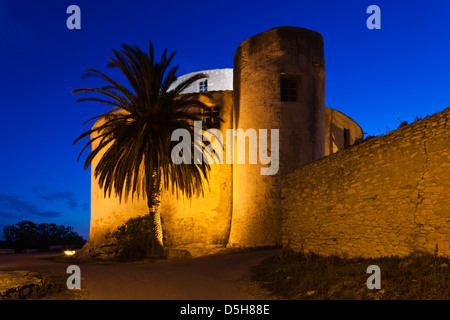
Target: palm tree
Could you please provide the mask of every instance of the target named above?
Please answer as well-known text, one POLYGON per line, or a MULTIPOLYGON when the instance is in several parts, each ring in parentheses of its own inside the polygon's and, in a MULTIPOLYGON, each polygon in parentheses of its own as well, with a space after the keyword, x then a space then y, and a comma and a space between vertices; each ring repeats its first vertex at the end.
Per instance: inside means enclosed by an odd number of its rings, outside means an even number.
MULTIPOLYGON (((74 143, 90 135, 89 140, 81 151, 78 160, 86 148, 94 142, 97 146, 92 145, 92 150, 85 160, 84 169, 87 169, 95 157, 103 150, 104 152, 95 169, 94 174, 104 192, 105 197, 113 191, 119 199, 126 198, 131 192, 132 200, 134 196, 146 195, 152 226, 150 233, 152 240, 152 255, 162 255, 164 251, 160 213, 160 203, 162 186, 186 197, 203 194, 204 182, 208 182, 209 165, 203 161, 194 161, 195 152, 191 152, 191 164, 175 164, 171 158, 171 151, 175 144, 171 139, 172 132, 176 129, 186 129, 193 136, 194 128, 193 121, 200 121, 207 105, 191 95, 180 95, 183 90, 196 81, 208 77, 203 74, 197 74, 177 84, 175 73, 179 67, 174 67, 167 71, 176 52, 167 57, 167 49, 163 52, 160 62, 155 62, 153 45, 150 40, 148 55, 135 46, 123 45, 121 50, 113 50, 114 56, 109 58, 108 66, 118 68, 127 80, 129 87, 119 83, 107 75, 95 69, 87 68, 85 76, 95 76, 107 82, 106 86, 99 88, 79 88, 72 93, 91 93, 100 94, 101 98, 93 97, 82 98, 76 101, 96 101, 112 106, 112 109, 89 120, 85 124, 93 120, 102 119, 76 139, 74 143)), ((200 149, 203 154, 205 146, 203 142, 199 144, 192 139, 191 147, 200 149)), ((202 130, 208 129, 204 123, 202 130)))

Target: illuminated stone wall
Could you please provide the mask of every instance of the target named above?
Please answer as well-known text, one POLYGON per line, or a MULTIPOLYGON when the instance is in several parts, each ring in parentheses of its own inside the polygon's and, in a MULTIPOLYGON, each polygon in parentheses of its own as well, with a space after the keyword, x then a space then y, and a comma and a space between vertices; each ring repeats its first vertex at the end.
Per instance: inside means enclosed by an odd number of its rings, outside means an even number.
MULTIPOLYGON (((325 66, 322 35, 307 29, 291 27, 282 27, 269 30, 244 41, 236 52, 234 69, 220 69, 200 71, 209 75, 208 92, 220 109, 220 115, 224 121, 220 127, 224 140, 224 158, 228 152, 225 138, 227 129, 268 129, 280 129, 280 161, 279 174, 272 176, 261 175, 260 168, 269 166, 259 164, 249 164, 248 149, 245 164, 236 164, 236 153, 233 164, 212 164, 209 182, 202 197, 187 199, 178 198, 169 192, 163 191, 161 202, 161 215, 165 246, 180 247, 194 244, 207 245, 267 246, 280 244, 282 216, 281 203, 281 187, 285 185, 284 176, 303 165, 344 147, 343 129, 348 129, 350 143, 362 136, 362 130, 352 119, 338 111, 325 107, 325 66), (282 101, 280 89, 281 78, 286 77, 297 79, 298 87, 298 98, 294 101, 282 101), (234 90, 214 91, 228 88, 234 85, 234 90), (234 84, 230 77, 234 70, 234 84)), ((105 198, 92 172, 91 182, 91 223, 89 243, 94 246, 105 242, 105 235, 125 223, 128 219, 148 214, 147 202, 145 198, 124 201, 120 202, 115 196, 105 198)), ((188 88, 187 92, 198 92, 198 82, 188 88)), ((92 164, 92 169, 96 166, 102 154, 100 152, 92 164)), ((180 76, 179 80, 187 79, 191 74, 180 76)))
MULTIPOLYGON (((190 199, 178 198, 169 191, 163 190, 161 202, 161 214, 163 222, 164 241, 167 246, 178 246, 188 244, 202 244, 227 245, 230 228, 232 204, 232 164, 212 164, 209 179, 209 184, 205 183, 204 197, 195 197, 190 199)), ((119 227, 131 218, 148 214, 148 209, 146 197, 138 199, 135 197, 132 201, 131 196, 121 202, 114 195, 105 197, 94 176, 94 169, 103 153, 99 153, 92 163, 91 170, 91 220, 89 241, 91 245, 101 244, 105 242, 105 235, 119 227)), ((218 91, 216 92, 209 92, 215 103, 221 106, 221 116, 224 120, 220 128, 225 138, 225 130, 232 127, 233 105, 233 91, 218 91)), ((95 124, 95 126, 102 125, 102 119, 95 124)), ((206 103, 210 103, 205 99, 199 98, 206 103)), ((225 144, 224 155, 227 151, 225 144)))
MULTIPOLYGON (((169 192, 164 192, 161 201, 161 215, 163 222, 163 227, 165 242, 166 246, 180 246, 188 244, 227 245, 230 228, 232 209, 232 192, 233 188, 232 171, 232 164, 226 164, 223 158, 223 164, 211 164, 209 184, 205 184, 204 196, 196 197, 189 199, 176 198, 176 196, 169 192)), ((215 103, 220 106, 220 116, 224 121, 219 126, 225 141, 226 129, 232 129, 233 108, 233 91, 208 92, 213 98, 215 103)), ((224 141, 224 158, 228 150, 224 141)))
POLYGON ((371 139, 363 143, 341 151, 302 167, 290 175, 282 189, 283 205, 282 241, 284 246, 299 250, 311 251, 323 254, 333 254, 353 256, 364 256, 405 255, 417 251, 433 252, 437 249, 439 254, 450 256, 450 107, 441 112, 382 136, 371 139))
MULTIPOLYGON (((213 164, 211 168, 209 183, 205 189, 205 196, 191 199, 178 198, 170 192, 164 191, 161 204, 161 212, 165 244, 170 247, 194 244, 211 245, 227 245, 231 226, 233 195, 233 174, 232 165, 224 163, 225 164, 213 164)), ((145 198, 131 200, 131 197, 121 202, 115 197, 104 197, 102 190, 98 187, 98 183, 91 171, 91 221, 89 242, 93 245, 104 243, 106 234, 114 230, 131 218, 148 214, 147 202, 145 198)), ((221 105, 221 116, 224 121, 221 125, 221 132, 225 138, 226 130, 233 128, 233 91, 218 91, 210 92, 216 104, 221 105)), ((336 121, 337 117, 326 117, 325 128, 359 127, 355 122, 340 112, 340 121, 333 123, 329 121, 336 121)), ((342 150, 342 139, 331 142, 342 150)), ((326 116, 336 111, 326 107, 326 116)), ((228 151, 225 139, 224 141, 224 156, 228 151)), ((99 157, 95 157, 92 168, 97 165, 99 157)), ((103 121, 99 121, 95 125, 100 125, 103 121)), ((237 193, 234 197, 240 197, 237 193)))
MULTIPOLYGON (((110 197, 104 195, 104 191, 99 186, 98 181, 94 175, 94 169, 97 165, 103 153, 102 151, 98 156, 93 159, 91 166, 91 213, 90 228, 89 243, 93 246, 107 242, 104 236, 113 231, 131 218, 148 214, 149 210, 147 204, 146 197, 138 199, 135 196, 133 200, 131 196, 121 201, 114 194, 110 197)), ((104 121, 100 120, 95 123, 93 127, 100 126, 104 121)), ((95 141, 92 145, 93 149, 98 145, 98 141, 95 141)), ((91 138, 96 137, 93 134, 91 138)))
POLYGON ((339 111, 331 108, 325 108, 325 155, 329 155, 338 151, 345 148, 345 130, 348 130, 348 141, 349 145, 353 145, 356 139, 363 138, 363 130, 356 122, 346 115, 339 111))
POLYGON ((317 32, 302 28, 292 27, 279 27, 258 34, 242 42, 236 50, 234 60, 234 85, 235 127, 245 130, 251 129, 279 129, 279 169, 276 175, 261 175, 260 170, 263 164, 236 164, 233 169, 234 189, 232 223, 229 244, 240 246, 268 246, 281 244, 281 226, 280 193, 284 175, 296 168, 324 156, 325 152, 324 144, 325 140, 325 66, 322 36, 317 32), (294 90, 283 90, 288 94, 284 99, 280 88, 283 80, 289 85, 285 86, 294 90))

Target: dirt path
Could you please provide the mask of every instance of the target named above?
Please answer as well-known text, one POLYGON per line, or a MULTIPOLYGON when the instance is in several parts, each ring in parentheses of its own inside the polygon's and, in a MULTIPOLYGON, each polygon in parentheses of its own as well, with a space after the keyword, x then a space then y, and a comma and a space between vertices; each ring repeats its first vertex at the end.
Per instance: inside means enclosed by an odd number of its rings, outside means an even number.
MULTIPOLYGON (((105 264, 78 264, 81 270, 82 288, 89 292, 89 299, 98 300, 109 300, 113 299, 126 300, 219 300, 228 299, 233 300, 256 299, 254 293, 249 291, 247 284, 243 279, 244 273, 265 258, 275 254, 277 250, 269 249, 191 259, 166 261, 153 263, 105 264)), ((42 260, 45 254, 16 255, 0 256, 0 270, 17 270, 44 271, 65 273, 68 264, 42 260)))

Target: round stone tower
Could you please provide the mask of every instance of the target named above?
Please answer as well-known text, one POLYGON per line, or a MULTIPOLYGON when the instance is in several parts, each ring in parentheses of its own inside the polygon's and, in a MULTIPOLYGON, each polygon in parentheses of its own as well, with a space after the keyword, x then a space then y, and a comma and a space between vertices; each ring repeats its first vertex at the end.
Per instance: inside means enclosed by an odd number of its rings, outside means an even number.
MULTIPOLYGON (((250 129, 266 129, 268 133, 267 146, 271 147, 271 129, 279 129, 279 169, 275 175, 261 175, 261 168, 266 168, 271 165, 261 163, 259 156, 257 164, 249 164, 248 151, 257 146, 246 145, 246 164, 236 164, 236 155, 233 170, 233 211, 229 242, 229 245, 248 246, 271 246, 280 244, 281 236, 281 190, 283 186, 283 177, 294 169, 324 156, 325 127, 325 69, 323 39, 319 33, 299 27, 278 27, 253 36, 240 44, 235 53, 233 82, 234 92, 234 129, 241 129, 245 132, 250 129)), ((265 138, 258 135, 258 141, 265 138)), ((276 147, 272 154, 276 154, 276 147)))

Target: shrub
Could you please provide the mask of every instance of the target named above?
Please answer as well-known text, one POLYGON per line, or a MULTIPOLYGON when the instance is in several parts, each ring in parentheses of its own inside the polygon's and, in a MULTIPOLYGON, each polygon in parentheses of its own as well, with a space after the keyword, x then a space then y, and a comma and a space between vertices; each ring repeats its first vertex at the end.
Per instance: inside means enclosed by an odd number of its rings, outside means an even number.
POLYGON ((354 145, 358 145, 366 141, 376 137, 376 136, 371 135, 367 135, 365 138, 361 138, 355 139, 354 143, 352 144, 354 145))
POLYGON ((150 214, 130 219, 107 236, 115 240, 118 249, 117 256, 118 260, 137 260, 151 257, 152 242, 151 235, 151 223, 150 214))
POLYGON ((400 123, 398 127, 399 128, 404 127, 408 125, 408 121, 404 120, 403 121, 399 120, 399 119, 397 120, 401 122, 400 123))

